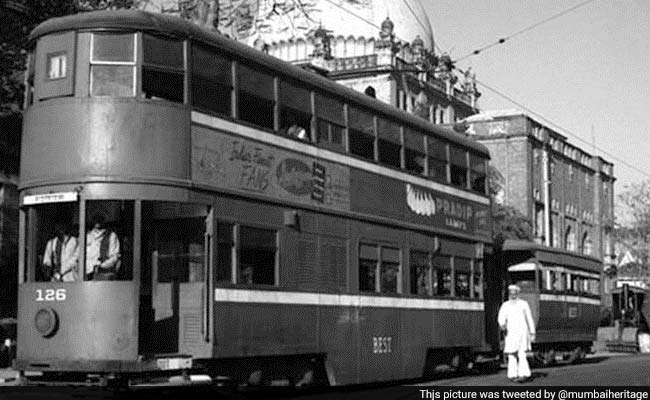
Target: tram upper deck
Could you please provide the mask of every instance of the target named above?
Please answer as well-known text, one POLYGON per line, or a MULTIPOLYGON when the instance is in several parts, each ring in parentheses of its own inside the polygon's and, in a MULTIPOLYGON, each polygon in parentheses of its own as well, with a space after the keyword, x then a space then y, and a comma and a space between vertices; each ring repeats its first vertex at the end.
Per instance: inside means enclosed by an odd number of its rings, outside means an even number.
MULTIPOLYGON (((237 148, 231 142, 213 143, 194 126, 202 126, 300 153, 392 177, 484 205, 488 203, 486 195, 486 165, 489 155, 485 148, 463 136, 435 126, 317 75, 293 66, 216 34, 211 34, 177 18, 134 11, 118 11, 81 14, 51 20, 39 26, 30 36, 35 48, 30 61, 21 171, 21 188, 28 189, 60 183, 97 182, 149 183, 181 187, 210 186, 206 163, 215 164, 213 147, 232 145, 229 157, 264 163, 263 154, 249 153, 244 141, 237 148)), ((265 185, 261 177, 247 177, 250 184, 265 185)), ((451 213, 462 214, 462 207, 448 204, 451 213)), ((427 201, 420 201, 418 212, 426 214, 427 201)), ((428 197, 414 187, 411 197, 428 197)))

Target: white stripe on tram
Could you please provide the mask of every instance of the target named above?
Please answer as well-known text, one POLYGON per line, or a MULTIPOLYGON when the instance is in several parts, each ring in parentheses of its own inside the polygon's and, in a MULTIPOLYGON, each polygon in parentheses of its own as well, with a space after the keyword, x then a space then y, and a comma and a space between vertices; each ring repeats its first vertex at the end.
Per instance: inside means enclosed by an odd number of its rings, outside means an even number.
POLYGON ((598 299, 589 298, 580 296, 570 295, 545 294, 544 294, 540 294, 540 301, 550 301, 569 302, 586 304, 595 305, 601 305, 601 301, 598 299))
POLYGON ((353 307, 366 307, 412 309, 443 310, 484 311, 484 305, 482 301, 473 301, 434 299, 404 298, 356 295, 347 295, 281 291, 215 288, 215 302, 222 302, 303 305, 353 307))
POLYGON ((375 164, 361 160, 328 150, 320 148, 249 127, 216 117, 198 112, 192 110, 191 117, 193 122, 229 132, 272 145, 278 146, 302 153, 310 156, 317 157, 333 162, 364 170, 373 173, 377 173, 392 178, 424 187, 451 195, 456 196, 482 204, 489 204, 489 200, 481 196, 425 179, 421 178, 375 164))

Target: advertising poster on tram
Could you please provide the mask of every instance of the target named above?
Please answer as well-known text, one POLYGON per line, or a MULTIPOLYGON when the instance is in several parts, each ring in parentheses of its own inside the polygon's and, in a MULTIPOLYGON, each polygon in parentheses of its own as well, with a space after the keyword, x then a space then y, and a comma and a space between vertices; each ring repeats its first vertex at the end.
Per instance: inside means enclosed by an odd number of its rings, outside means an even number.
POLYGON ((197 182, 220 188, 264 195, 277 199, 296 202, 308 205, 343 210, 350 210, 349 168, 323 160, 313 158, 241 137, 238 137, 196 126, 193 128, 192 145, 192 179, 197 182))

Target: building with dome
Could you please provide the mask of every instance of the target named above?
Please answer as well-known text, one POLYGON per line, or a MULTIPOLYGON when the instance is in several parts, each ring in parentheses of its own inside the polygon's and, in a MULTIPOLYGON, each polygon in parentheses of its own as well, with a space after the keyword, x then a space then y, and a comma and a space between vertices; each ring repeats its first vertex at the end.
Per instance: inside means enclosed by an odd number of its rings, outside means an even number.
POLYGON ((460 80, 448 55, 437 53, 431 24, 421 3, 417 0, 396 1, 386 0, 312 0, 299 2, 287 1, 261 2, 258 10, 249 8, 245 11, 256 15, 246 23, 245 12, 237 8, 246 0, 221 2, 219 28, 221 32, 284 60, 316 70, 345 85, 436 123, 453 123, 477 112, 477 92, 473 74, 469 70, 460 80))
MULTIPOLYGON (((347 86, 375 97, 380 100, 439 124, 451 124, 476 113, 479 94, 476 89, 475 76, 471 71, 457 72, 448 54, 437 52, 431 25, 420 0, 393 1, 389 0, 220 0, 215 21, 216 28, 222 33, 281 59, 318 72, 347 86)), ((178 13, 191 12, 204 0, 153 0, 148 3, 147 11, 178 9, 178 13)))

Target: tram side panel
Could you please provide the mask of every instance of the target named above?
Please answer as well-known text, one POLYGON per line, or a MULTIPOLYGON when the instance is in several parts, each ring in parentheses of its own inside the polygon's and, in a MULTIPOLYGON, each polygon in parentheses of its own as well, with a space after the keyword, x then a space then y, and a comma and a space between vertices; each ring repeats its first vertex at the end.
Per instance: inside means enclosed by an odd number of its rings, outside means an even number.
POLYGON ((539 319, 536 340, 537 343, 565 342, 591 342, 596 340, 596 333, 599 319, 600 307, 597 300, 588 299, 575 296, 553 295, 541 294, 539 302, 539 319))

